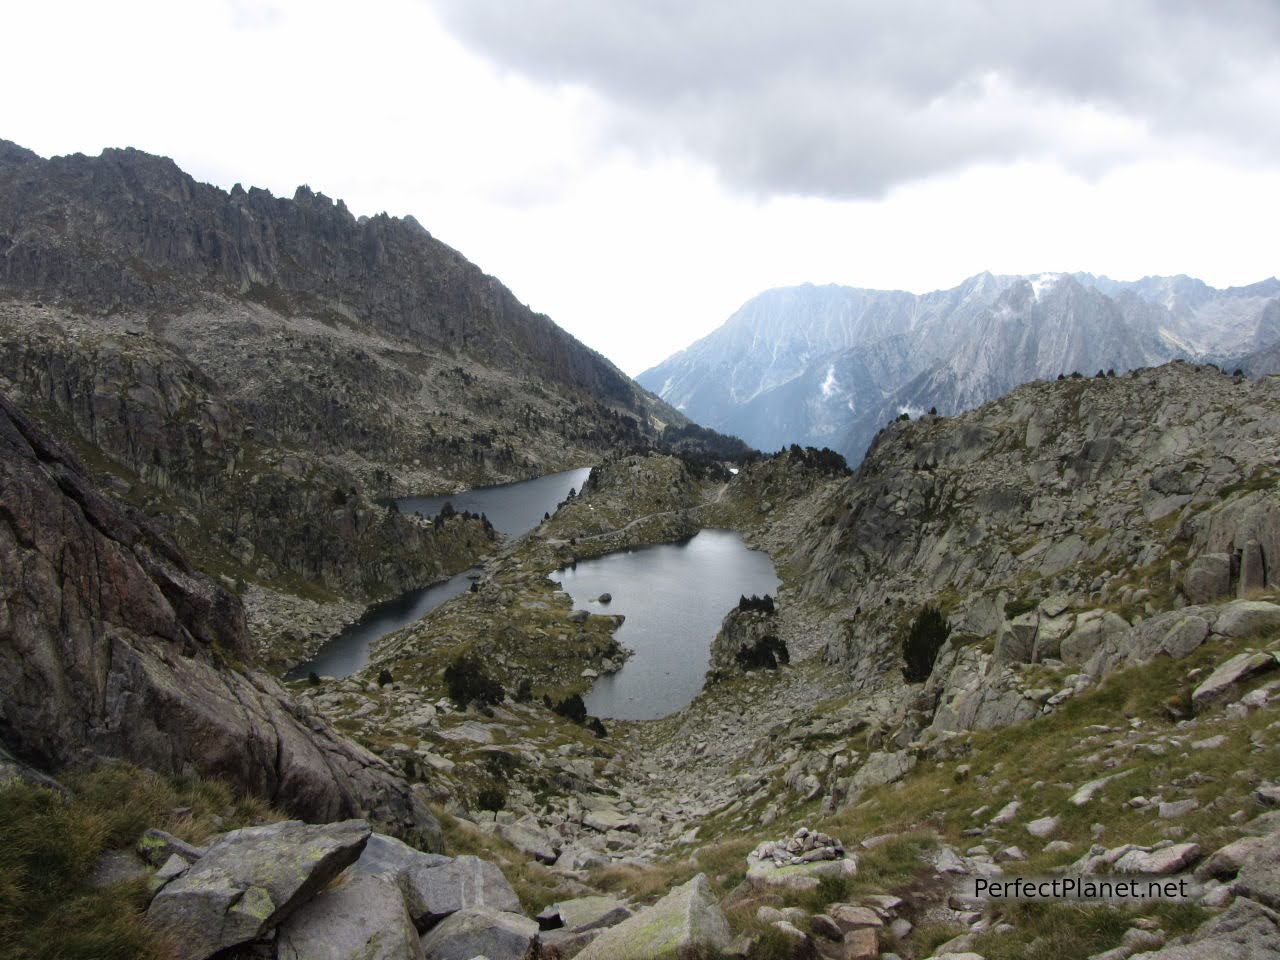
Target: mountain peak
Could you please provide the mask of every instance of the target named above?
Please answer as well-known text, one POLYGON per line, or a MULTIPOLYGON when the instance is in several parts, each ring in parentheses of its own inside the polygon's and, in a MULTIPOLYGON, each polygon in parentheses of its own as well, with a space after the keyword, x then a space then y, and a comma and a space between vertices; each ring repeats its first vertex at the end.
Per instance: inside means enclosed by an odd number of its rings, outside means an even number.
POLYGON ((8 140, 0 140, 0 166, 25 164, 41 160, 39 156, 32 151, 8 140))
POLYGON ((1247 353, 1280 334, 1266 304, 1280 302, 1280 284, 1264 281, 1247 288, 1218 292, 1198 279, 1182 276, 1122 282, 1086 273, 1045 272, 1023 276, 1000 276, 984 270, 951 289, 921 295, 838 286, 797 286, 763 293, 740 308, 725 325, 637 378, 700 423, 739 435, 760 449, 777 449, 792 443, 834 447, 856 462, 879 427, 905 410, 959 411, 991 399, 1024 382, 1073 373, 1152 366, 1177 358, 1219 358, 1247 353))

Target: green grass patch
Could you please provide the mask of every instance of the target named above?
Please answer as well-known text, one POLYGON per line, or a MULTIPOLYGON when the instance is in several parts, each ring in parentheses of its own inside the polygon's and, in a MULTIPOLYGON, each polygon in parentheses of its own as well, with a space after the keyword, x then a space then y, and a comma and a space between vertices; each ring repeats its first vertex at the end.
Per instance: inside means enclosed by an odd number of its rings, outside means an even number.
POLYGON ((194 843, 202 843, 214 829, 223 830, 278 817, 259 801, 241 799, 221 783, 191 779, 169 779, 121 764, 66 778, 71 797, 15 780, 0 784, 0 955, 10 960, 163 960, 173 955, 165 942, 141 922, 147 901, 145 881, 132 881, 95 889, 87 879, 103 852, 132 847, 146 828, 157 826, 194 843))
POLYGON ((989 960, 1081 960, 1119 945, 1124 934, 1140 916, 1155 920, 1170 938, 1187 933, 1196 928, 1208 915, 1204 909, 1193 904, 1166 902, 1129 906, 1078 906, 1067 903, 1016 903, 998 913, 996 920, 1010 923, 1016 928, 1010 933, 986 933, 975 938, 973 949, 989 960))
POLYGON ((435 813, 442 826, 446 853, 451 856, 473 855, 497 864, 514 888, 525 911, 532 916, 559 899, 577 895, 561 887, 561 879, 496 834, 489 833, 466 821, 460 819, 441 809, 436 809, 435 813))

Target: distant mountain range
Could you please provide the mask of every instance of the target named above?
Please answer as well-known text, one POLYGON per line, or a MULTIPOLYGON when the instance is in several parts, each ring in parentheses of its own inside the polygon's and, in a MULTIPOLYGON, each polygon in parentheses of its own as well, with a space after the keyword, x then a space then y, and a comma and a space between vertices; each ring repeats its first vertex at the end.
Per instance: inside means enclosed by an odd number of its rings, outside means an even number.
POLYGON ((935 407, 943 415, 974 407, 1026 382, 1074 372, 1123 371, 1185 357, 1241 366, 1255 376, 1270 371, 1278 359, 1273 345, 1280 341, 1280 279, 1220 291, 1190 276, 1152 277, 1126 283, 1084 273, 1002 276, 982 272, 954 288, 921 295, 829 285, 769 289, 746 303, 714 332, 638 376, 638 382, 699 423, 740 437, 763 451, 794 443, 832 447, 857 462, 884 423, 903 413, 917 415, 935 407))

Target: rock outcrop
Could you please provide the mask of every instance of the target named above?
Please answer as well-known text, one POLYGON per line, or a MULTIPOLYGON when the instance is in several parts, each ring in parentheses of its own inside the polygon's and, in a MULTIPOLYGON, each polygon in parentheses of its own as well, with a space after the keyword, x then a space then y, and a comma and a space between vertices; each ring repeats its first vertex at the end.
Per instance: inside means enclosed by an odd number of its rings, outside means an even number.
POLYGON ((295 820, 241 829, 221 836, 190 868, 164 886, 150 904, 147 914, 149 923, 172 935, 181 960, 204 960, 223 950, 261 938, 314 896, 358 857, 372 833, 365 822, 357 820, 311 827, 295 820))
POLYGON ((785 645, 778 637, 773 615, 764 611, 736 609, 727 614, 711 646, 708 680, 721 679, 745 670, 760 668, 775 669, 789 662, 789 653, 785 645))
POLYGON ((730 941, 730 931, 726 919, 712 896, 708 879, 701 874, 673 890, 652 906, 644 909, 604 933, 577 955, 582 960, 654 960, 667 957, 710 955, 727 947, 730 941))
POLYGON ((0 396, 0 599, 0 736, 20 759, 48 770, 102 758, 119 758, 166 773, 192 771, 226 780, 307 820, 324 821, 360 816, 427 843, 439 842, 439 828, 422 801, 384 762, 342 737, 314 713, 296 704, 272 678, 248 665, 252 657, 242 607, 233 595, 193 569, 177 548, 143 519, 94 487, 74 457, 0 396))

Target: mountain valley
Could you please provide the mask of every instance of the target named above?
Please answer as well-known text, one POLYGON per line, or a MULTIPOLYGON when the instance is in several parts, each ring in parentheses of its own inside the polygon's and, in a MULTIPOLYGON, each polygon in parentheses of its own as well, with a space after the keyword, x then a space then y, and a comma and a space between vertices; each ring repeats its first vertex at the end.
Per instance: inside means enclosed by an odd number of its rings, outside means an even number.
POLYGON ((633 382, 408 218, 364 217, 305 187, 291 199, 197 183, 170 161, 131 150, 49 159, 0 143, 0 811, 0 953, 10 956, 211 960, 712 960, 1001 960, 1017 958, 1200 960, 1280 956, 1280 639, 1280 282, 1218 292, 1186 277, 1124 284, 1085 275, 978 278, 926 297, 833 287, 768 291, 719 330, 633 382), (691 540, 721 530, 772 566, 778 590, 717 609, 714 637, 672 629, 671 648, 702 681, 691 701, 653 720, 591 715, 591 691, 643 655, 624 646, 628 583, 581 601, 559 582, 582 564, 691 540), (587 478, 523 534, 504 535, 482 513, 402 511, 397 498, 442 495, 589 466, 587 478), (345 677, 308 670, 314 649, 372 603, 467 571, 470 585, 370 643, 368 664, 345 677), (1008 902, 975 895, 977 877, 1189 878, 1186 898, 1124 902, 1008 902))

